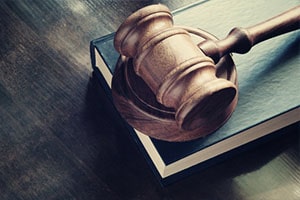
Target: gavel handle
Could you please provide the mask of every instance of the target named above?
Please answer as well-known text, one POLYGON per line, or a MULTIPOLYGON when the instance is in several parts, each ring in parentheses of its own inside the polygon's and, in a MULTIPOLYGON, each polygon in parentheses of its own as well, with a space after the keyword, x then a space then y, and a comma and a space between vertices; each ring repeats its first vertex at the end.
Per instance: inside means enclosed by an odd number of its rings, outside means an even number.
POLYGON ((210 57, 216 62, 223 56, 229 53, 238 53, 243 54, 248 52, 254 45, 258 43, 266 40, 289 32, 294 31, 300 28, 300 6, 297 6, 281 14, 263 22, 253 26, 246 28, 233 28, 225 39, 216 41, 207 40, 197 45, 206 55, 210 57))

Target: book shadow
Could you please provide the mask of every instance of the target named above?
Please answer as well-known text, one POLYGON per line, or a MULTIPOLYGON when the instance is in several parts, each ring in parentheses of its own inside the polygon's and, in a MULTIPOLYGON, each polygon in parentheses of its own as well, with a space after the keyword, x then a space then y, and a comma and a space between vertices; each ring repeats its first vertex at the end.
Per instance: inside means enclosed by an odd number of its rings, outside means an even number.
POLYGON ((160 187, 146 161, 139 151, 134 140, 130 135, 126 124, 120 117, 106 92, 107 88, 103 87, 99 82, 99 77, 96 77, 94 73, 89 81, 86 96, 86 114, 89 119, 90 117, 90 125, 98 134, 97 138, 102 138, 106 142, 100 142, 99 145, 94 147, 94 151, 98 151, 98 155, 90 166, 93 172, 108 184, 108 186, 119 194, 125 199, 131 199, 135 197, 132 195, 144 195, 146 194, 150 196, 157 192, 160 187), (99 127, 104 127, 104 129, 100 131, 99 127))

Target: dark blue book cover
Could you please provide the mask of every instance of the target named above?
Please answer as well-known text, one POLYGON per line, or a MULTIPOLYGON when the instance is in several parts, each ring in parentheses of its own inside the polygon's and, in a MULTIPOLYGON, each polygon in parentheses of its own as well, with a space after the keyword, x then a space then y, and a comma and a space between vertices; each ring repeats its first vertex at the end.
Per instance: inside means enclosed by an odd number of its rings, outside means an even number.
MULTIPOLYGON (((256 46, 248 53, 244 55, 233 54, 233 59, 237 68, 239 91, 239 98, 237 107, 228 122, 215 132, 203 138, 187 142, 169 142, 153 139, 135 130, 129 126, 130 131, 144 152, 155 172, 161 180, 176 179, 189 170, 193 171, 202 162, 204 166, 217 161, 220 157, 240 147, 255 141, 291 124, 299 122, 300 118, 299 110, 300 100, 300 67, 299 47, 300 35, 298 30, 266 41, 256 46)), ((297 5, 298 1, 290 1, 278 0, 270 2, 254 1, 230 1, 212 0, 198 2, 184 8, 173 11, 175 24, 204 29, 221 39, 225 37, 233 27, 249 27, 283 12, 297 5)), ((119 54, 114 50, 113 43, 114 33, 91 41, 91 53, 92 65, 101 83, 105 87, 110 98, 110 89, 111 79, 119 54)))

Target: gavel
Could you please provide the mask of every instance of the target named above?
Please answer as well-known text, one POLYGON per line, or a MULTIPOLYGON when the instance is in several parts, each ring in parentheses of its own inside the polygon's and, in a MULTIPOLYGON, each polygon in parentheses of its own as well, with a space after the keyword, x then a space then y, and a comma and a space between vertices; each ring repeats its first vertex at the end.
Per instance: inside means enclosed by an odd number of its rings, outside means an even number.
POLYGON ((225 39, 219 40, 212 35, 204 31, 187 27, 174 26, 172 14, 168 8, 162 4, 158 4, 145 7, 135 12, 124 21, 116 32, 114 40, 114 47, 121 55, 117 65, 116 72, 113 76, 112 87, 114 102, 117 108, 126 121, 135 128, 152 137, 170 141, 184 141, 202 137, 216 130, 228 120, 237 105, 238 91, 235 68, 229 53, 247 53, 255 44, 285 33, 299 29, 300 17, 300 6, 294 8, 257 25, 247 28, 233 28, 225 39), (196 45, 190 35, 195 34, 204 39, 196 45), (226 70, 225 76, 218 74, 218 67, 226 70), (149 98, 154 103, 148 103, 149 98))

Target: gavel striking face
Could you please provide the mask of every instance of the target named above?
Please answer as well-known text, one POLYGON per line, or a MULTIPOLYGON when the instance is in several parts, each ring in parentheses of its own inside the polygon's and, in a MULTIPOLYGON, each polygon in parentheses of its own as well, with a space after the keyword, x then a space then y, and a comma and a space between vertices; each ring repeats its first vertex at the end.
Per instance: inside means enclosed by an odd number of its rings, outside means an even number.
MULTIPOLYGON (((180 134, 187 134, 187 137, 184 136, 180 137, 176 136, 167 138, 161 135, 159 136, 151 131, 150 136, 171 141, 178 141, 194 139, 206 135, 220 127, 230 116, 236 106, 238 91, 236 81, 217 76, 217 70, 216 65, 222 58, 227 56, 231 52, 245 53, 255 44, 263 40, 268 39, 265 35, 255 34, 261 32, 262 25, 247 29, 235 29, 223 40, 218 41, 211 36, 208 35, 203 42, 199 44, 195 44, 191 37, 190 29, 174 26, 172 16, 170 10, 165 6, 159 4, 146 7, 141 9, 129 16, 119 28, 115 35, 114 44, 117 51, 123 56, 120 62, 126 62, 127 68, 133 68, 134 73, 140 77, 146 84, 154 95, 158 103, 174 112, 174 120, 180 134), (206 126, 209 122, 213 126, 206 126), (127 59, 131 59, 130 63, 127 59)), ((299 22, 299 16, 290 23, 289 30, 286 25, 284 32, 297 29, 297 22, 299 22)), ((124 106, 120 106, 117 97, 113 100, 121 114, 124 113, 124 106)), ((149 128, 137 125, 139 130, 146 134, 149 132, 149 128)), ((113 95, 116 96, 116 85, 121 83, 113 80, 113 95)), ((125 82, 132 82, 130 75, 125 73, 124 78, 125 82)), ((270 37, 275 35, 273 30, 264 30, 264 32, 270 32, 270 37)), ((143 124, 143 120, 132 123, 133 127, 139 123, 143 124)), ((127 109, 123 115, 125 119, 129 112, 127 109)), ((144 113, 145 116, 152 115, 151 111, 148 113, 144 113)), ((161 118, 162 124, 164 124, 164 117, 161 118)), ((230 58, 226 57, 227 61, 230 63, 230 58)), ((138 109, 133 104, 132 109, 138 109)), ((129 104, 132 104, 129 96, 129 104)), ((231 71, 235 72, 235 68, 231 71)))

